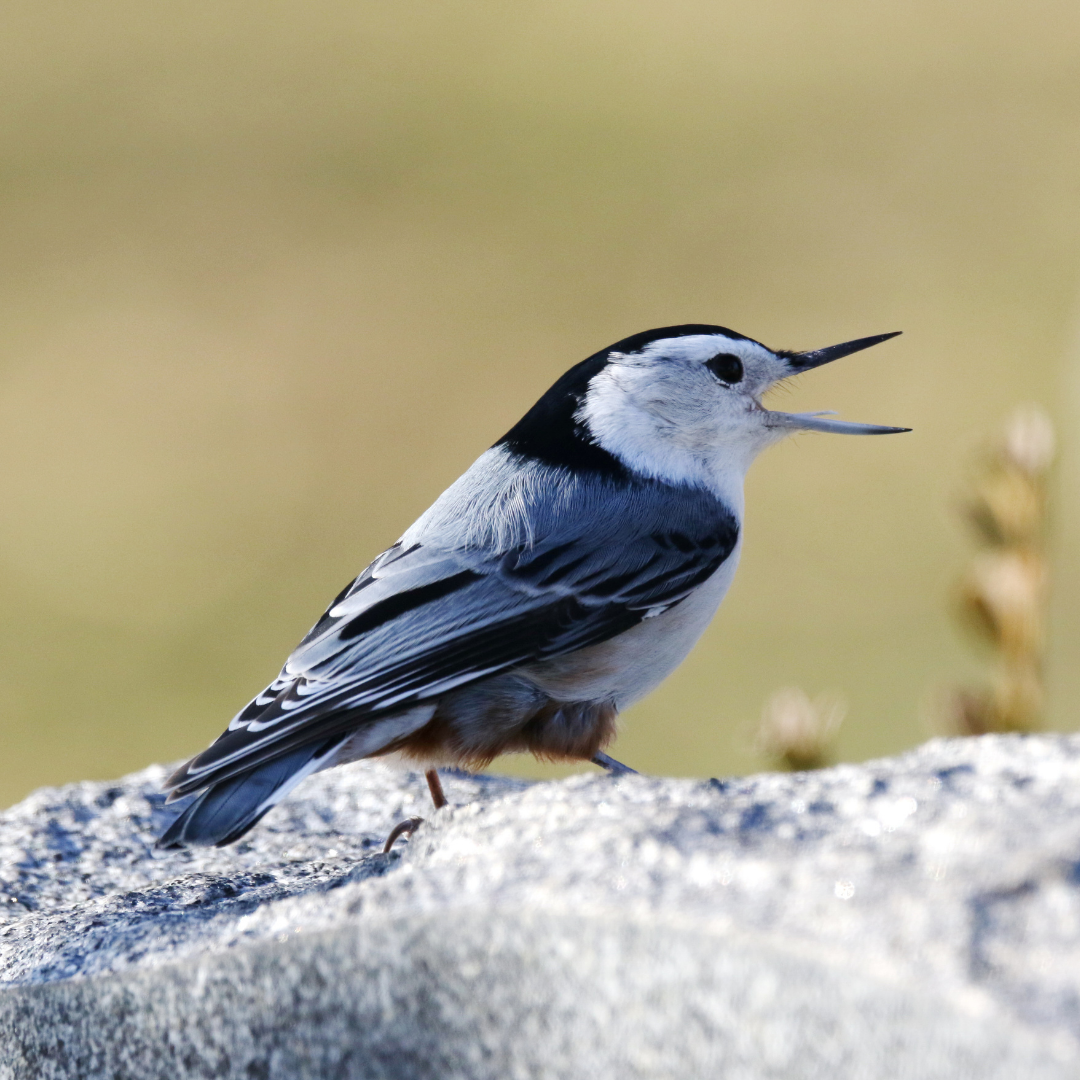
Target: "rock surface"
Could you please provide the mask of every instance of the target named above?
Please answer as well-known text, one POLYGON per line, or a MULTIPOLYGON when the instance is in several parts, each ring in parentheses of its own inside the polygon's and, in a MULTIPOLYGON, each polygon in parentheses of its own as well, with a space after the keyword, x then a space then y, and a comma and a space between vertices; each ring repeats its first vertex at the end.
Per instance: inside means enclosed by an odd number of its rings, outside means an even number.
POLYGON ((937 741, 899 758, 805 774, 765 775, 721 782, 595 775, 539 785, 491 777, 446 777, 451 803, 389 857, 378 852, 393 822, 427 810, 423 778, 364 762, 311 778, 237 846, 206 852, 154 852, 151 842, 172 815, 157 793, 165 768, 152 768, 111 784, 85 783, 39 791, 0 818, 0 1078, 241 1078, 739 1078, 1071 1078, 1080 1075, 1080 738, 1044 736, 937 741))

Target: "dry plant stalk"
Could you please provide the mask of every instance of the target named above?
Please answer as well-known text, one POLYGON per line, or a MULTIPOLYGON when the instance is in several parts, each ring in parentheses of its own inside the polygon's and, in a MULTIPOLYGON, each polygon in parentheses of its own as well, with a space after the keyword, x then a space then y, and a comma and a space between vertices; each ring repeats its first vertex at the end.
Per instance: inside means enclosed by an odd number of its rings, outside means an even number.
POLYGON ((794 772, 820 768, 828 764, 831 745, 846 713, 846 702, 838 695, 823 694, 813 700, 800 688, 792 687, 779 690, 770 697, 764 706, 755 741, 755 750, 794 772))
POLYGON ((949 696, 946 720, 949 731, 966 735, 1008 731, 1030 731, 1041 727, 1044 702, 1043 668, 1047 590, 1046 523, 1046 477, 1054 456, 1055 436, 1050 418, 1037 406, 1026 406, 1012 414, 994 445, 985 453, 962 510, 983 549, 975 558, 959 590, 958 607, 963 622, 994 649, 997 669, 990 689, 955 689, 949 696))

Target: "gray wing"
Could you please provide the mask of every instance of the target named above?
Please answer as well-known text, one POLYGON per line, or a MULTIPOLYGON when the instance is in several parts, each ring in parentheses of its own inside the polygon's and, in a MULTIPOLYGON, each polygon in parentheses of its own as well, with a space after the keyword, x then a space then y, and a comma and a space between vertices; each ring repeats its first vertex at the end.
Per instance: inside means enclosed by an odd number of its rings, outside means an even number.
POLYGON ((415 532, 377 558, 337 599, 290 657, 277 680, 238 714, 222 737, 169 781, 177 795, 196 790, 302 745, 332 739, 389 713, 436 697, 453 688, 526 664, 602 642, 677 604, 718 569, 735 547, 739 529, 733 514, 709 493, 643 483, 630 490, 605 483, 595 490, 563 491, 558 502, 527 514, 528 536, 511 531, 506 544, 454 549, 446 544, 445 528, 429 529, 433 543, 414 540, 415 532))

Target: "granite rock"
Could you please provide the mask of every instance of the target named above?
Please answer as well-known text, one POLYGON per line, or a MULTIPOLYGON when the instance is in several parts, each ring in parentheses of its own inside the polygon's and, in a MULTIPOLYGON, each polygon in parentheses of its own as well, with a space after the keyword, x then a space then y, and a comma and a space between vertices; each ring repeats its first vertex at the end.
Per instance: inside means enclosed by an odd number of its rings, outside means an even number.
POLYGON ((449 773, 444 782, 451 803, 388 856, 380 844, 395 820, 427 811, 422 777, 363 762, 311 778, 239 844, 220 850, 156 852, 152 840, 175 812, 159 795, 164 766, 111 782, 41 790, 0 817, 0 1078, 498 1078, 919 1078, 1075 1077, 1080 1074, 1080 737, 991 737, 934 742, 901 757, 816 772, 706 781, 591 775, 548 784, 449 773))

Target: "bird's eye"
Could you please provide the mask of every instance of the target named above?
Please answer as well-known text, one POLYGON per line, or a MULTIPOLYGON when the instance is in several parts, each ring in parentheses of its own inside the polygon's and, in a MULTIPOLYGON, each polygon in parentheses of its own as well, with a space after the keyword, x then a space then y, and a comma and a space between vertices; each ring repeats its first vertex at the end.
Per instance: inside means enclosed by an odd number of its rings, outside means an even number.
POLYGON ((730 385, 742 381, 744 374, 743 363, 738 357, 727 353, 721 353, 706 361, 706 366, 722 381, 730 385))

